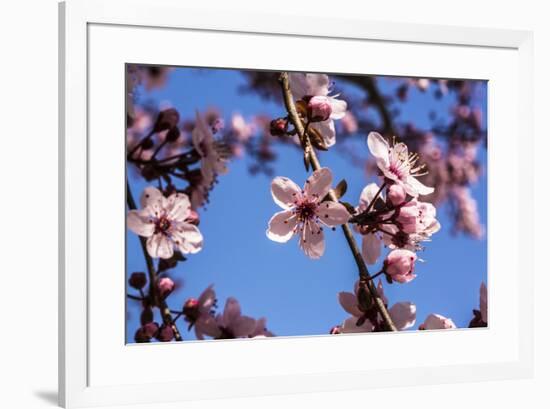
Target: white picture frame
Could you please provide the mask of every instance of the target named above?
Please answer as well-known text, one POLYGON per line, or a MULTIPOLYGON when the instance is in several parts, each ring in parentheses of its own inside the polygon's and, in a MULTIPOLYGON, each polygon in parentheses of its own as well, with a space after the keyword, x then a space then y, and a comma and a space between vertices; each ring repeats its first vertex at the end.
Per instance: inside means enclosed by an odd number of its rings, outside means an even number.
MULTIPOLYGON (((60 231, 59 390, 60 404, 70 408, 96 405, 148 403, 210 398, 353 389, 357 388, 529 377, 533 368, 532 277, 533 220, 531 215, 523 213, 519 225, 519 198, 532 204, 533 182, 519 184, 517 176, 521 171, 524 180, 532 181, 532 91, 532 33, 526 31, 377 22, 362 20, 319 19, 306 16, 282 16, 240 13, 218 15, 187 7, 177 0, 98 0, 70 0, 60 5, 60 169, 60 231), (394 47, 405 53, 409 47, 418 47, 418 52, 427 47, 454 48, 454 52, 474 53, 479 59, 500 59, 514 63, 493 72, 490 63, 478 77, 495 81, 489 106, 492 129, 498 129, 506 111, 511 126, 504 136, 490 145, 490 205, 499 194, 499 170, 506 171, 513 203, 506 210, 491 208, 489 217, 490 269, 499 269, 507 281, 490 273, 490 311, 495 311, 495 325, 488 329, 448 332, 369 335, 372 343, 392 343, 395 337, 427 349, 433 344, 473 346, 477 342, 494 344, 494 355, 475 355, 468 360, 457 353, 454 361, 420 362, 387 359, 367 367, 359 361, 347 360, 347 365, 320 363, 315 359, 322 350, 331 357, 336 348, 356 349, 361 336, 290 338, 249 343, 244 342, 173 344, 156 346, 145 353, 137 347, 102 343, 94 333, 99 318, 108 314, 89 301, 99 296, 113 302, 108 305, 124 309, 114 287, 111 293, 94 285, 96 278, 89 273, 98 250, 90 251, 90 242, 121 253, 124 249, 96 239, 96 218, 90 216, 90 209, 97 209, 98 183, 113 175, 112 168, 101 174, 89 167, 100 154, 90 137, 102 129, 95 121, 98 117, 110 129, 117 129, 117 114, 123 120, 124 115, 111 106, 89 112, 90 106, 99 107, 93 99, 121 79, 123 71, 97 85, 89 75, 119 64, 127 58, 117 45, 123 44, 128 31, 141 29, 154 30, 156 35, 195 36, 204 43, 232 35, 232 40, 251 45, 260 36, 265 44, 280 39, 315 43, 318 48, 322 42, 340 42, 350 47, 369 46, 374 51, 394 47), (222 354, 243 358, 244 348, 252 359, 238 371, 197 379, 176 379, 174 374, 144 380, 148 387, 135 380, 130 361, 138 355, 147 365, 174 355, 176 346, 178 355, 188 347, 191 355, 222 354), (287 372, 274 364, 263 374, 253 372, 256 356, 279 355, 292 350, 297 358, 285 363, 287 372), (508 228, 514 245, 504 248, 499 221, 504 216, 513 219, 508 228), (495 251, 506 251, 510 262, 499 266, 495 251), (500 85, 504 77, 514 84, 506 95, 500 85), (498 312, 505 309, 508 315, 499 318, 498 312), (522 252, 521 271, 517 255, 522 252), (504 318, 509 318, 505 332, 504 327, 504 318), (500 157, 508 156, 507 165, 500 157)), ((161 49, 149 49, 144 39, 143 52, 155 61, 177 65, 183 60, 169 56, 161 49)), ((429 68, 420 60, 407 68, 385 68, 381 74, 417 74, 429 68)), ((476 76, 475 67, 455 67, 454 75, 476 76)), ((316 69, 298 62, 291 69, 316 69)), ((243 66, 260 67, 241 56, 243 66)), ((434 74, 446 72, 444 66, 431 68, 434 74)), ((198 56, 206 67, 217 63, 198 56)), ((325 66, 327 72, 340 70, 335 66, 325 66)), ((114 181, 109 188, 115 193, 119 187, 114 181)), ((117 158, 101 157, 109 164, 117 158)), ((119 255, 109 253, 109 257, 119 260, 119 255)), ((107 219, 115 225, 121 221, 107 219)))

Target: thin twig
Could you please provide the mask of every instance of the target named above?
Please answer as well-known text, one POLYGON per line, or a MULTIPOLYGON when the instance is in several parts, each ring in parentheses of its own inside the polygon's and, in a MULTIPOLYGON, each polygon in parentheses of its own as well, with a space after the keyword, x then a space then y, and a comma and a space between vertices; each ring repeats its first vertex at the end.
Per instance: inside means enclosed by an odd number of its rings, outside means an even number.
MULTIPOLYGON (((383 320, 387 328, 392 331, 398 331, 386 308, 384 302, 380 296, 369 273, 359 248, 348 223, 344 223, 342 227, 343 232, 358 268, 360 283, 366 286, 375 303, 375 305, 383 320)), ((312 147, 308 136, 305 131, 302 121, 298 115, 290 87, 288 73, 283 71, 280 76, 280 80, 285 106, 289 116, 290 120, 297 131, 304 148, 306 160, 308 158, 313 170, 319 170, 321 166, 314 149, 312 147)), ((335 202, 339 202, 335 192, 331 189, 328 194, 330 199, 335 202)))
MULTIPOLYGON (((149 278, 149 290, 151 298, 159 308, 164 324, 171 326, 174 333, 174 337, 176 341, 183 341, 180 332, 172 318, 171 312, 164 299, 158 296, 156 289, 157 277, 156 269, 155 269, 153 261, 148 252, 146 246, 146 239, 140 236, 139 238, 144 256, 146 261, 149 278)), ((128 181, 127 182, 127 202, 130 210, 135 210, 137 209, 128 181)))

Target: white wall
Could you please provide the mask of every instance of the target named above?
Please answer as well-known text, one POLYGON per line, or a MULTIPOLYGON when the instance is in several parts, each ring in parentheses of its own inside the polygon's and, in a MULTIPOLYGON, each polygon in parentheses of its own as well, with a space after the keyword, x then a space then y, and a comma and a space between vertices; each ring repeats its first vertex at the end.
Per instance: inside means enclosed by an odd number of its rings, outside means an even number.
MULTIPOLYGON (((0 270, 0 329, 0 406, 7 408, 38 408, 55 406, 57 374, 57 130, 57 6, 54 0, 13 0, 2 4, 0 28, 0 118, 1 183, 2 243, 0 270), (26 179, 34 181, 32 185, 26 185, 26 179)), ((397 407, 403 405, 414 408, 458 407, 473 406, 541 408, 549 406, 550 366, 547 291, 550 287, 549 268, 545 263, 548 241, 548 217, 543 216, 548 197, 547 169, 550 132, 545 128, 549 110, 550 36, 549 14, 542 1, 526 0, 519 2, 464 0, 459 2, 429 1, 363 1, 280 0, 252 2, 254 9, 264 11, 289 11, 299 15, 362 17, 368 19, 527 29, 535 30, 536 131, 537 185, 538 269, 536 273, 536 374, 533 380, 437 386, 260 398, 188 404, 188 408, 251 407, 310 407, 321 408, 344 407, 397 407)), ((247 2, 210 0, 199 5, 218 13, 217 3, 226 8, 247 2)), ((184 405, 162 406, 178 408, 184 405)))

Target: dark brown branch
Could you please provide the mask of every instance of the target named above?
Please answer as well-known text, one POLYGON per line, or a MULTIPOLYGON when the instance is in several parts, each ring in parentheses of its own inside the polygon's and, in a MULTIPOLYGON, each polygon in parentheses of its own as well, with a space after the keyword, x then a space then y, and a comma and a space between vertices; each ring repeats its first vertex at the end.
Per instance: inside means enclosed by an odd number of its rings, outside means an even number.
POLYGON ((385 136, 390 138, 397 135, 392 116, 386 107, 383 95, 381 94, 375 81, 372 77, 364 76, 342 76, 343 79, 358 86, 368 93, 368 101, 376 107, 382 120, 382 132, 385 136))
MULTIPOLYGON (((361 285, 366 286, 385 325, 390 331, 398 331, 387 310, 385 305, 377 290, 372 278, 369 273, 359 248, 350 227, 347 223, 342 225, 342 229, 357 266, 361 285)), ((283 72, 280 77, 280 81, 285 105, 290 120, 297 131, 303 146, 306 160, 309 159, 313 170, 321 169, 321 165, 305 131, 302 121, 298 115, 290 88, 288 73, 283 72)), ((330 200, 338 203, 338 198, 332 189, 329 193, 330 200)))

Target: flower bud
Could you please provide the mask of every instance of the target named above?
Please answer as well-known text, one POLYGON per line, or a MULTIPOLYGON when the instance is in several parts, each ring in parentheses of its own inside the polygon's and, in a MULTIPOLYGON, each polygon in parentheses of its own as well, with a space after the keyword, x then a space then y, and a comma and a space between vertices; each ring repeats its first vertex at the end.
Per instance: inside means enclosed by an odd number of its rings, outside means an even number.
POLYGON ((399 184, 394 184, 390 185, 387 192, 387 196, 390 201, 394 206, 398 206, 404 202, 406 197, 406 193, 403 187, 399 184))
POLYGON ((418 202, 415 200, 411 200, 400 208, 396 220, 399 224, 402 231, 408 234, 412 234, 417 232, 418 228, 419 213, 418 202))
POLYGON ((417 258, 415 253, 406 249, 395 249, 388 254, 384 262, 384 272, 394 281, 401 283, 406 283, 413 280, 416 276, 414 273, 415 262, 417 258))
POLYGON ((307 111, 308 117, 311 122, 317 122, 324 121, 329 119, 332 112, 332 108, 328 97, 324 96, 313 96, 308 102, 307 107, 307 111))
POLYGON ((198 319, 199 313, 199 309, 198 300, 194 298, 189 298, 184 304, 183 309, 183 313, 187 321, 192 323, 196 321, 198 319))
POLYGON ((159 112, 159 113, 156 121, 152 130, 157 133, 162 131, 171 129, 177 127, 178 123, 180 119, 180 116, 177 110, 172 108, 170 108, 159 112))
POLYGON ((176 126, 177 127, 170 128, 166 135, 166 140, 169 142, 173 142, 177 141, 180 136, 181 133, 178 127, 176 126))
POLYGON ((331 329, 329 333, 332 335, 339 334, 343 333, 342 332, 342 330, 341 326, 337 325, 332 328, 331 329))
POLYGON ((158 290, 161 297, 164 298, 168 296, 173 290, 175 286, 174 282, 169 278, 168 277, 164 277, 160 279, 159 278, 157 285, 158 290))
POLYGON ((159 329, 158 323, 151 322, 144 325, 137 330, 134 337, 136 342, 141 343, 148 342, 154 337, 155 337, 159 329))
POLYGON ((172 326, 170 325, 163 324, 158 331, 156 335, 156 337, 159 341, 164 342, 171 342, 174 337, 174 332, 172 326))
POLYGON ((273 119, 270 123, 270 132, 272 136, 283 136, 287 134, 288 128, 288 120, 285 118, 275 118, 277 119, 273 119))
POLYGON ((146 274, 143 272, 136 272, 132 273, 128 281, 129 285, 133 288, 138 290, 144 288, 147 282, 146 274))

